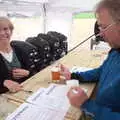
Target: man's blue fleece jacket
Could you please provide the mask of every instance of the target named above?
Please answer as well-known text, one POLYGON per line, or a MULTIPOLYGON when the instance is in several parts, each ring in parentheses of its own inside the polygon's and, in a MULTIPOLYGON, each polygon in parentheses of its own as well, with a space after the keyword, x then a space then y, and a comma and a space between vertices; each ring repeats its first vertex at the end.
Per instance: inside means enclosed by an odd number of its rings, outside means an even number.
POLYGON ((94 115, 93 120, 120 120, 120 51, 115 49, 112 49, 109 53, 107 58, 102 65, 98 68, 84 72, 77 71, 77 72, 71 74, 71 78, 78 79, 83 82, 89 82, 98 81, 98 87, 97 91, 96 98, 95 100, 88 100, 82 105, 82 109, 83 109, 89 113, 91 113, 94 115))

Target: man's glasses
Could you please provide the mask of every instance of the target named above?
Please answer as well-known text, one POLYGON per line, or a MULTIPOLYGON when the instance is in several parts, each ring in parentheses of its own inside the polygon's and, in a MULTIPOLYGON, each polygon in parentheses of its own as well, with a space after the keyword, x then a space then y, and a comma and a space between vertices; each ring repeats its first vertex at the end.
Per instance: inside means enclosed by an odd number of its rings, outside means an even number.
POLYGON ((112 23, 106 26, 99 25, 98 29, 99 27, 99 31, 100 30, 104 32, 114 25, 116 24, 114 23, 112 23))

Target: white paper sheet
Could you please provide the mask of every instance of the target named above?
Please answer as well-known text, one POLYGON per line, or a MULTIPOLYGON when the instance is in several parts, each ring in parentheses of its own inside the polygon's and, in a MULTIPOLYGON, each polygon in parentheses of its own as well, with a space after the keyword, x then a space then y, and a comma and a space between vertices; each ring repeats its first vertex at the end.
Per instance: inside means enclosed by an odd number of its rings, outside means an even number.
POLYGON ((14 112, 9 116, 5 119, 8 120, 64 120, 65 113, 62 111, 57 111, 52 109, 46 108, 39 106, 39 107, 31 105, 32 104, 25 103, 23 104, 14 112))
POLYGON ((69 108, 70 104, 68 99, 66 95, 69 89, 66 85, 63 85, 51 84, 47 89, 43 88, 41 88, 35 93, 29 97, 26 101, 27 103, 22 104, 18 109, 9 116, 8 116, 6 120, 64 120, 64 116, 65 116, 69 108))
POLYGON ((66 96, 68 91, 69 91, 69 87, 65 85, 54 84, 50 84, 50 86, 46 89, 45 94, 58 97, 68 97, 66 96))
POLYGON ((27 101, 35 104, 38 105, 46 107, 53 109, 59 110, 60 109, 65 111, 66 113, 68 109, 69 109, 70 105, 69 101, 66 95, 68 90, 68 87, 66 85, 62 85, 52 84, 44 91, 44 94, 42 94, 38 93, 42 91, 41 90, 37 91, 37 92, 34 96, 30 96, 27 100, 27 101))
POLYGON ((32 101, 34 101, 40 97, 41 95, 45 94, 45 92, 46 88, 41 88, 39 89, 28 98, 29 99, 32 101))

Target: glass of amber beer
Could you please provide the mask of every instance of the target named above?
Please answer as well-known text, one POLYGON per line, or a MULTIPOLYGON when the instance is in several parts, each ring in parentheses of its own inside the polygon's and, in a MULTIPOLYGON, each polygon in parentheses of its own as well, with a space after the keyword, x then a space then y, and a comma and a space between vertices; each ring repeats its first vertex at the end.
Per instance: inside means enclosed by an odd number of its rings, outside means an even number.
POLYGON ((56 65, 57 66, 53 66, 51 70, 52 82, 57 83, 59 83, 60 79, 60 67, 56 65))

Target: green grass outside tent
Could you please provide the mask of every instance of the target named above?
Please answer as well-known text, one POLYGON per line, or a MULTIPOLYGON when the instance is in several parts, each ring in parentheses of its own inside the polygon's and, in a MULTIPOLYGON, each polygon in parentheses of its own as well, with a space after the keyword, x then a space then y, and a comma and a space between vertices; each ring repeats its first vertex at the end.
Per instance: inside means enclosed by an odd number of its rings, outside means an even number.
POLYGON ((95 17, 94 13, 81 13, 74 15, 73 18, 76 19, 90 19, 95 18, 95 17))

